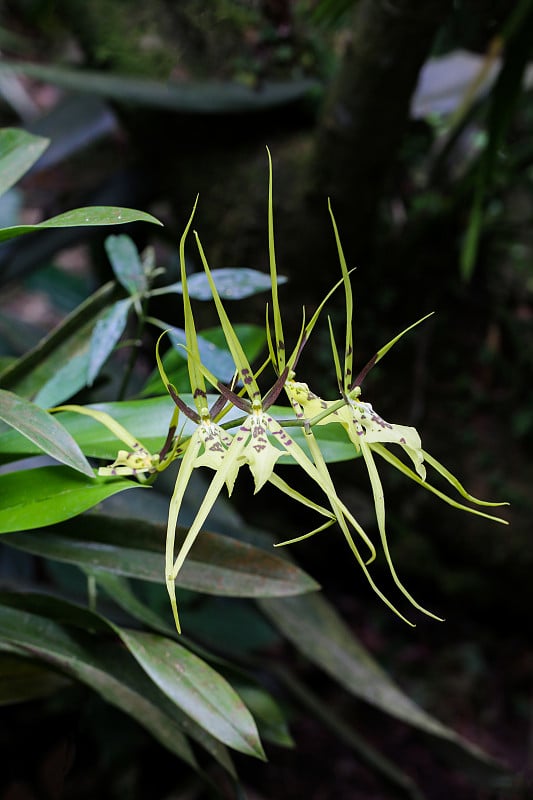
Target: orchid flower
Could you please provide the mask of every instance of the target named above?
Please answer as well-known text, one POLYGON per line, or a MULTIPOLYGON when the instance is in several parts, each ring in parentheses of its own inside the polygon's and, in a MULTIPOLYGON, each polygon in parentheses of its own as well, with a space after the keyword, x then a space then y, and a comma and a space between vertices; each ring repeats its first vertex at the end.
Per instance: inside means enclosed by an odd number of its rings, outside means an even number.
MULTIPOLYGON (((419 434, 414 427, 387 422, 373 409, 372 405, 361 400, 361 384, 369 371, 403 335, 426 319, 427 315, 404 330, 381 348, 354 379, 353 374, 353 335, 352 330, 353 300, 349 275, 331 205, 327 203, 333 225, 345 290, 346 316, 346 332, 343 370, 342 368, 330 321, 330 336, 341 401, 325 401, 311 391, 306 383, 296 382, 293 370, 289 372, 285 387, 292 406, 298 418, 306 421, 309 426, 339 423, 345 429, 355 448, 355 454, 363 457, 369 475, 373 496, 378 528, 385 557, 395 584, 416 608, 429 616, 440 619, 420 605, 402 584, 394 567, 388 546, 385 523, 385 508, 383 488, 374 457, 375 452, 407 476, 454 507, 505 524, 504 520, 463 504, 426 482, 426 463, 434 468, 465 499, 479 506, 497 506, 506 504, 482 501, 469 494, 455 477, 439 462, 423 450, 419 434), (389 444, 399 444, 414 465, 414 471, 388 449, 389 444)), ((321 457, 315 440, 313 444, 313 455, 321 457)), ((358 553, 354 551, 358 561, 362 565, 358 553)), ((283 353, 278 362, 283 360, 283 353)))
POLYGON ((151 453, 146 446, 108 413, 93 408, 71 404, 51 408, 52 412, 70 411, 78 414, 88 416, 109 429, 116 437, 130 448, 129 450, 120 449, 114 462, 108 466, 99 468, 98 474, 102 476, 135 476, 140 482, 144 483, 151 479, 155 474, 164 470, 175 458, 179 457, 179 439, 175 437, 178 418, 178 410, 174 411, 165 443, 159 453, 151 453))

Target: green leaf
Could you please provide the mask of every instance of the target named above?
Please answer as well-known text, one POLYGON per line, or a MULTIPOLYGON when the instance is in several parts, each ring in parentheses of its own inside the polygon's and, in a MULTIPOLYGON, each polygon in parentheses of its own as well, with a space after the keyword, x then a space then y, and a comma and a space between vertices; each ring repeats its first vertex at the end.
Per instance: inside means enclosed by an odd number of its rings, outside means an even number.
POLYGON ((50 143, 48 139, 33 135, 23 130, 12 128, 0 129, 0 196, 10 189, 30 168, 38 159, 50 143))
MULTIPOLYGON (((264 291, 271 289, 271 280, 269 274, 249 268, 221 268, 212 270, 212 277, 221 299, 232 300, 240 300, 264 291)), ((208 302, 214 298, 206 275, 202 272, 198 272, 186 277, 190 298, 208 302)), ((165 287, 165 292, 175 292, 182 293, 182 286, 181 281, 165 287)), ((278 285, 284 283, 288 280, 283 276, 277 276, 278 285)))
POLYGON ((87 575, 92 576, 96 580, 98 589, 102 589, 117 605, 137 620, 153 630, 168 636, 175 637, 175 626, 166 624, 162 616, 138 598, 134 592, 128 579, 110 572, 105 572, 100 569, 95 570, 83 568, 87 575))
POLYGON ((23 603, 24 598, 2 595, 0 610, 0 649, 6 643, 15 647, 18 652, 36 659, 82 682, 144 726, 167 748, 192 766, 197 767, 195 758, 182 730, 179 718, 172 707, 116 641, 106 642, 98 635, 79 630, 74 631, 69 627, 37 613, 35 607, 40 600, 44 606, 42 597, 33 594, 30 603, 23 603), (22 608, 15 607, 20 603, 22 608))
POLYGON ((294 741, 291 736, 285 717, 280 707, 273 697, 260 686, 254 683, 243 683, 237 680, 234 685, 247 707, 251 710, 259 728, 260 735, 266 740, 282 747, 294 747, 294 741))
POLYGON ((123 333, 126 326, 128 314, 131 306, 130 298, 116 302, 103 316, 98 319, 92 333, 88 355, 87 384, 92 385, 101 368, 119 340, 123 333))
POLYGON ((0 533, 4 533, 33 529, 49 525, 71 518, 93 507, 108 497, 126 489, 143 488, 133 482, 121 479, 88 478, 65 467, 43 467, 34 469, 19 471, 0 475, 0 533))
POLYGON ((0 229, 0 243, 25 234, 44 229, 57 228, 117 225, 141 221, 162 225, 156 218, 147 213, 127 208, 100 206, 87 207, 75 209, 61 214, 37 224, 31 225, 21 225, 0 229))
POLYGON ((243 753, 265 759, 263 750, 252 715, 229 684, 212 668, 197 656, 175 642, 154 634, 121 629, 116 627, 119 636, 155 684, 179 707, 200 725, 225 744, 243 753))
POLYGON ((58 404, 74 394, 85 385, 87 376, 89 347, 93 328, 97 321, 107 313, 107 307, 121 296, 115 282, 108 282, 64 319, 62 323, 23 357, 7 367, 0 375, 0 386, 5 389, 9 389, 27 398, 33 398, 40 393, 43 400, 37 404, 47 406, 58 404))
POLYGON ((318 82, 308 79, 295 80, 281 83, 263 82, 259 88, 250 88, 238 83, 220 82, 203 82, 171 83, 86 70, 78 70, 27 63, 1 61, 0 73, 6 70, 35 77, 39 80, 55 84, 64 88, 108 97, 122 103, 131 103, 158 108, 164 108, 185 113, 207 114, 252 112, 282 105, 299 100, 318 88, 318 82))
POLYGON ((342 686, 355 696, 410 725, 434 736, 447 740, 476 758, 485 761, 491 761, 486 754, 425 711, 399 689, 355 637, 334 609, 321 595, 310 595, 292 598, 259 600, 260 607, 267 616, 292 643, 308 658, 330 675, 342 686))
POLYGON ((10 392, 0 389, 0 418, 36 445, 41 450, 59 461, 89 477, 95 477, 93 471, 76 442, 72 437, 55 418, 34 404, 10 392))
POLYGON ((105 248, 115 275, 117 279, 130 295, 141 293, 147 290, 148 284, 143 265, 136 247, 132 239, 126 235, 114 235, 108 237, 105 241, 105 248))
MULTIPOLYGON (((163 543, 166 529, 164 525, 114 517, 96 513, 84 516, 58 526, 52 531, 41 531, 38 536, 24 533, 8 536, 6 543, 31 553, 73 564, 94 573, 105 572, 160 583, 164 577, 163 543)), ((299 568, 275 554, 226 536, 204 531, 197 539, 182 570, 179 583, 181 587, 208 594, 237 597, 285 596, 318 589, 316 582, 299 568)), ((180 527, 176 535, 179 547, 188 530, 180 527)))
POLYGON ((33 663, 27 659, 6 654, 0 654, 0 706, 23 702, 50 695, 63 688, 70 682, 56 672, 33 663))

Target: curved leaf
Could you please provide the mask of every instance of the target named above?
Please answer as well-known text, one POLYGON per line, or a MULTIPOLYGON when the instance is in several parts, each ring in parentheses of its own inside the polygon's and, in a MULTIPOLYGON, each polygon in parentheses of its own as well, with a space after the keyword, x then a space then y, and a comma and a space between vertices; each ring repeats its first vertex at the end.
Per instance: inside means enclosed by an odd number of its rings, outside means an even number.
POLYGON ((258 601, 265 614, 294 645, 308 658, 329 674, 352 694, 389 714, 425 732, 449 741, 476 758, 488 762, 492 761, 484 752, 466 740, 425 711, 396 686, 386 673, 358 641, 334 609, 321 595, 314 596, 262 600, 258 601))
POLYGON ((111 98, 123 103, 128 102, 146 106, 169 109, 185 113, 211 114, 216 113, 236 113, 256 111, 290 103, 301 99, 320 86, 316 81, 305 79, 276 83, 263 82, 258 90, 237 83, 221 82, 169 83, 161 81, 116 75, 95 71, 71 69, 27 63, 1 61, 0 71, 6 70, 35 77, 39 80, 44 81, 76 91, 86 92, 111 98))
POLYGON ((108 702, 116 706, 135 719, 146 728, 166 747, 193 767, 197 766, 194 756, 179 724, 166 709, 169 705, 140 670, 120 647, 99 642, 96 636, 77 631, 74 638, 69 628, 43 616, 3 604, 0 608, 0 641, 16 646, 15 652, 31 656, 84 683, 99 694, 108 702))
MULTIPOLYGON (((21 358, 6 367, 0 374, 0 386, 27 398, 32 398, 53 380, 57 373, 75 357, 88 352, 91 333, 96 322, 104 315, 111 304, 120 298, 122 292, 115 282, 108 282, 86 300, 70 314, 49 334, 21 358)), ((78 385, 72 379, 65 381, 62 377, 62 394, 59 386, 57 392, 61 395, 46 405, 50 406, 65 400, 85 385, 87 366, 79 379, 83 381, 78 385)))
POLYGON ((105 243, 105 248, 116 278, 130 295, 146 291, 148 284, 144 269, 137 249, 132 239, 126 235, 113 235, 106 238, 105 243))
POLYGON ((154 634, 115 628, 119 636, 152 680, 176 705, 219 740, 238 751, 264 759, 264 754, 255 723, 252 716, 237 694, 222 676, 197 656, 175 642, 154 634))
MULTIPOLYGON (((38 536, 24 533, 8 536, 5 543, 32 553, 73 564, 94 573, 105 572, 161 583, 164 576, 163 542, 165 537, 165 526, 138 520, 118 518, 101 514, 89 514, 58 526, 52 531, 41 531, 38 536)), ((181 573, 179 583, 181 587, 209 594, 236 597, 255 597, 284 596, 317 590, 319 585, 300 568, 272 553, 220 534, 202 532, 193 546, 181 573)), ((177 534, 178 546, 186 535, 187 529, 179 528, 177 534)))
POLYGON ((141 221, 162 225, 156 218, 147 213, 127 208, 104 206, 94 206, 75 209, 61 214, 39 223, 31 225, 18 225, 0 229, 0 243, 25 234, 44 229, 53 228, 60 228, 117 225, 141 221))
POLYGON ((97 477, 89 478, 64 467, 43 467, 34 469, 19 471, 0 475, 0 533, 5 533, 32 529, 53 524, 78 515, 118 492, 134 488, 146 488, 127 480, 113 480, 97 477))
POLYGON ((0 131, 0 195, 2 195, 18 181, 38 159, 50 143, 48 139, 31 134, 21 129, 5 128, 0 131))
MULTIPOLYGON (((271 289, 271 279, 269 274, 257 270, 244 268, 221 268, 212 270, 212 277, 221 299, 232 300, 243 299, 258 293, 271 289)), ((213 300, 213 295, 206 274, 202 271, 187 276, 187 284, 190 297, 197 300, 208 301, 213 300)), ((182 286, 181 281, 163 288, 166 292, 172 292, 182 293, 182 286)), ((278 284, 286 283, 287 277, 277 275, 278 284)))
POLYGON ((48 595, 0 593, 0 648, 26 655, 50 665, 86 684, 110 703, 116 706, 135 719, 146 728, 169 750, 197 769, 196 761, 184 734, 196 740, 231 774, 235 775, 233 765, 225 747, 206 730, 200 726, 162 693, 119 640, 117 630, 107 619, 86 609, 48 595))
POLYGON ((92 332, 88 357, 87 378, 87 385, 92 385, 101 368, 119 340, 126 326, 128 314, 131 306, 130 298, 116 302, 97 322, 92 332))
POLYGON ((39 407, 11 392, 0 389, 0 418, 36 445, 42 451, 59 461, 89 477, 94 478, 93 471, 83 454, 79 446, 65 428, 51 415, 39 407))
POLYGON ((0 655, 0 706, 23 702, 50 695, 63 688, 70 682, 56 672, 33 663, 26 658, 15 657, 10 655, 0 655))

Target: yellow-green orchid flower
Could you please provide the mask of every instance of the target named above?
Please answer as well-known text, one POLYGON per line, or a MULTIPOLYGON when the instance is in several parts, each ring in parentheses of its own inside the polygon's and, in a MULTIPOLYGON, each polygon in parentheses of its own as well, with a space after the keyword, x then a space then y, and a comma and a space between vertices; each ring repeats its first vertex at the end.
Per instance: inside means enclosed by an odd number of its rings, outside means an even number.
POLYGON ((257 380, 248 362, 219 297, 197 234, 195 234, 200 254, 211 288, 228 345, 236 365, 236 377, 244 384, 240 395, 220 384, 201 362, 185 271, 184 244, 196 207, 196 203, 180 243, 181 280, 184 309, 187 361, 191 386, 196 410, 187 407, 166 375, 157 345, 156 356, 162 380, 178 408, 198 425, 187 441, 180 444, 180 451, 183 455, 170 504, 167 529, 165 570, 167 587, 177 631, 181 632, 175 589, 175 582, 186 558, 224 484, 231 494, 239 469, 247 463, 253 475, 256 493, 269 480, 286 494, 326 517, 326 526, 332 523, 331 513, 291 488, 287 483, 273 472, 276 462, 286 451, 300 463, 305 464, 312 472, 316 471, 312 462, 276 421, 267 412, 268 406, 272 404, 284 385, 280 380, 262 400, 257 380), (208 466, 216 472, 176 558, 174 553, 176 528, 185 492, 194 468, 208 466), (236 433, 230 434, 219 422, 232 406, 248 413, 239 424, 226 423, 228 427, 237 427, 236 433), (213 406, 209 410, 205 377, 221 392, 213 406), (249 395, 247 401, 242 396, 243 392, 249 395))
POLYGON ((108 413, 86 406, 81 406, 74 404, 67 404, 49 409, 53 412, 69 411, 90 417, 106 427, 121 441, 128 446, 130 450, 119 449, 116 460, 108 466, 99 468, 98 474, 102 476, 134 476, 141 482, 145 482, 156 473, 164 470, 175 458, 179 457, 179 441, 175 436, 177 424, 178 410, 174 412, 165 443, 159 453, 151 453, 140 440, 136 439, 131 433, 108 413))
POLYGON ((335 235, 344 283, 346 308, 346 331, 344 369, 341 370, 339 355, 330 325, 332 348, 340 393, 342 401, 325 401, 310 390, 307 384, 295 381, 292 371, 285 385, 291 404, 298 417, 319 425, 339 423, 345 429, 354 446, 357 455, 362 455, 369 475, 382 547, 393 579, 399 589, 417 609, 430 616, 440 619, 417 603, 401 582, 394 567, 388 546, 385 523, 385 506, 383 489, 373 454, 377 454, 410 478, 454 507, 505 524, 504 520, 463 504, 426 482, 426 463, 431 466, 456 489, 462 497, 479 506, 497 506, 506 504, 483 501, 469 495, 458 480, 442 465, 423 450, 419 434, 413 427, 387 422, 373 409, 372 405, 361 400, 361 385, 368 372, 402 336, 429 316, 424 317, 408 327, 380 349, 357 376, 353 379, 353 338, 352 327, 353 301, 350 279, 331 206, 328 204, 335 235), (399 445, 412 461, 414 471, 387 449, 390 444, 399 445))

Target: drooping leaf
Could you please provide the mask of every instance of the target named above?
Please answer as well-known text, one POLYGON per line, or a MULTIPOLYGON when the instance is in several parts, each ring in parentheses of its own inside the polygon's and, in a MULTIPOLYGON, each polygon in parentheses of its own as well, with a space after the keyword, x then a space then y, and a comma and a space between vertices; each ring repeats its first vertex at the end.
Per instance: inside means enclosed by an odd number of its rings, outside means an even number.
POLYGON ((156 218, 147 213, 127 208, 100 206, 87 207, 75 209, 61 214, 39 223, 31 225, 19 225, 6 228, 0 230, 0 243, 25 234, 44 229, 78 227, 118 225, 142 221, 162 225, 156 218))
POLYGON ((143 725, 167 748, 195 767, 196 761, 190 759, 190 747, 183 734, 192 738, 208 751, 230 774, 236 775, 226 747, 158 689, 119 640, 117 626, 103 616, 59 598, 35 593, 0 593, 0 650, 6 645, 31 655, 40 661, 51 664, 87 684, 107 701, 119 707, 143 725))
POLYGON ((253 717, 234 690, 216 671, 195 655, 174 641, 149 633, 121 629, 117 627, 117 633, 152 680, 176 705, 184 710, 189 716, 223 743, 241 752, 264 759, 264 754, 253 717))
POLYGON ((358 641, 331 605, 320 595, 280 599, 267 599, 258 601, 261 608, 267 616, 292 643, 308 658, 330 675, 342 686, 355 696, 414 727, 452 743, 477 759, 487 762, 492 761, 486 754, 425 711, 406 695, 401 690, 358 641))
POLYGON ((145 488, 124 479, 109 480, 95 476, 90 478, 64 467, 42 467, 34 469, 0 474, 0 533, 28 530, 57 523, 75 516, 95 506, 108 497, 118 492, 134 488, 145 488))
POLYGON ((0 389, 0 418, 36 445, 42 451, 59 461, 89 477, 94 478, 93 471, 76 442, 68 432, 55 418, 34 404, 10 392, 0 389))
POLYGON ((99 319, 107 313, 108 306, 120 298, 120 293, 116 283, 110 282, 103 286, 63 320, 52 332, 21 358, 11 364, 0 373, 0 386, 32 400, 40 391, 44 407, 57 404, 69 398, 85 385, 87 374, 89 345, 93 328, 99 319))
POLYGON ((1 61, 0 71, 8 70, 24 74, 79 92, 86 92, 110 98, 122 103, 131 103, 158 108, 164 108, 185 113, 209 114, 253 112, 294 102, 317 90, 318 82, 308 79, 295 80, 288 82, 264 82, 258 90, 237 83, 221 82, 202 82, 172 83, 86 70, 79 70, 28 63, 1 61))
POLYGON ((285 716, 280 707, 273 697, 258 684, 237 681, 234 685, 239 694, 253 714, 258 726, 262 738, 279 746, 286 747, 294 747, 294 741, 290 733, 285 716))
POLYGON ((146 291, 148 287, 147 279, 140 256, 132 239, 126 235, 111 235, 105 241, 105 248, 113 269, 113 271, 117 279, 130 295, 146 291))
POLYGON ((68 679, 54 671, 36 664, 26 658, 17 657, 7 654, 0 654, 0 706, 23 702, 50 695, 68 685, 68 679))
POLYGON ((116 706, 135 719, 146 728, 169 750, 192 766, 197 767, 194 755, 171 706, 120 646, 116 642, 105 642, 100 637, 77 630, 75 637, 68 626, 36 613, 36 609, 28 610, 7 605, 6 600, 16 602, 18 598, 4 598, 0 610, 0 649, 5 643, 15 647, 15 651, 34 658, 39 662, 47 664, 85 684, 102 696, 106 701, 116 706))
POLYGON ((122 335, 126 326, 128 314, 131 306, 131 299, 126 299, 117 302, 101 317, 97 321, 92 333, 88 357, 87 384, 91 386, 100 370, 122 335))
MULTIPOLYGON (((7 544, 43 556, 73 564, 90 571, 116 574, 161 583, 164 576, 163 544, 166 526, 94 513, 62 524, 49 531, 41 531, 38 536, 27 534, 14 534, 6 538, 7 544)), ((317 583, 299 568, 275 554, 226 536, 205 531, 196 540, 180 576, 179 584, 184 588, 210 594, 235 597, 285 596, 319 589, 317 583)), ((178 546, 186 535, 187 529, 179 528, 177 534, 178 546)))
MULTIPOLYGON (((244 268, 221 268, 212 270, 213 280, 221 298, 227 300, 240 300, 271 289, 271 280, 268 274, 257 270, 244 268)), ((204 272, 196 272, 187 277, 187 283, 190 297, 197 300, 208 301, 212 300, 213 296, 207 277, 204 272)), ((182 292, 182 284, 179 282, 165 287, 166 292, 182 292)), ((278 276, 278 284, 286 283, 287 278, 283 276, 278 276)))
POLYGON ((29 169, 38 159, 50 143, 48 139, 31 134, 24 130, 12 128, 0 129, 0 196, 8 191, 29 169))
POLYGON ((128 579, 120 575, 98 569, 96 570, 83 568, 87 575, 91 576, 95 579, 98 589, 102 589, 117 605, 137 620, 141 622, 149 628, 165 635, 174 637, 175 627, 166 623, 162 616, 141 600, 135 594, 128 579))

